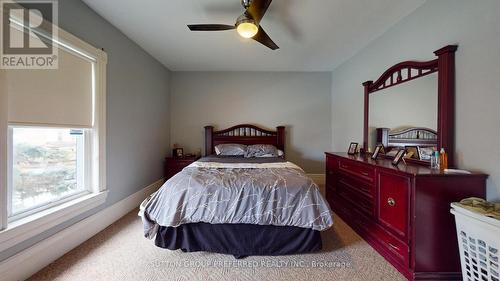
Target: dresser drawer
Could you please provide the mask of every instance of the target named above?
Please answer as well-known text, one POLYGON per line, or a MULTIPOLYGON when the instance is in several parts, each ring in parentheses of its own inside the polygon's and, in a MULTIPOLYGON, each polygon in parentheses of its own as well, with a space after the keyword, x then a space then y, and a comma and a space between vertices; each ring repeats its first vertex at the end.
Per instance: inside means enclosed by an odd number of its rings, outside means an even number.
POLYGON ((326 185, 325 188, 325 197, 330 206, 333 208, 336 197, 336 193, 332 186, 326 185))
POLYGON ((372 200, 374 192, 374 186, 360 180, 357 180, 348 176, 341 174, 339 174, 335 176, 337 185, 341 185, 351 190, 356 193, 369 199, 372 200))
POLYGON ((195 162, 195 160, 191 158, 187 158, 187 159, 182 158, 178 159, 172 158, 173 159, 169 159, 166 161, 167 165, 171 166, 184 167, 185 167, 195 162))
POLYGON ((409 246, 404 242, 395 237, 383 229, 379 227, 374 227, 373 229, 374 233, 378 239, 378 241, 386 250, 390 252, 392 257, 396 259, 402 264, 406 266, 409 266, 410 255, 409 250, 409 246))
POLYGON ((373 167, 365 165, 351 161, 340 159, 338 162, 338 170, 344 173, 366 181, 372 184, 376 181, 374 180, 375 176, 375 170, 373 167))
POLYGON ((327 171, 332 171, 337 168, 337 165, 338 159, 334 157, 326 155, 326 167, 327 171))
POLYGON ((168 165, 167 172, 170 174, 174 175, 181 171, 183 168, 187 166, 188 165, 172 164, 170 165, 168 165))
POLYGON ((335 180, 335 173, 333 168, 329 168, 328 165, 325 172, 325 180, 326 185, 333 185, 335 180))
POLYGON ((407 237, 408 230, 409 212, 410 178, 402 176, 380 172, 378 175, 378 192, 379 196, 378 207, 378 216, 379 222, 389 230, 403 238, 407 237))
POLYGON ((370 217, 373 217, 374 211, 373 199, 366 195, 366 193, 359 191, 356 186, 351 185, 352 181, 351 183, 346 177, 337 179, 336 188, 335 192, 338 196, 353 209, 360 211, 370 217))

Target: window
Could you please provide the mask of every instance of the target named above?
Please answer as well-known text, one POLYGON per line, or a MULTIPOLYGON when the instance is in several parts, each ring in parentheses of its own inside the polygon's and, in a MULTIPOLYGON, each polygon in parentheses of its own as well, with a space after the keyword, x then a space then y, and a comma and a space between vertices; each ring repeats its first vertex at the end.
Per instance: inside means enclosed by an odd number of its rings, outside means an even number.
POLYGON ((10 219, 16 219, 47 208, 77 196, 88 193, 85 164, 85 130, 73 129, 27 127, 10 127, 10 143, 9 148, 11 152, 8 191, 10 203, 8 213, 10 219))
MULTIPOLYGON (((73 218, 104 203, 107 195, 106 188, 106 103, 106 76, 107 54, 102 50, 94 47, 54 25, 59 37, 53 39, 54 47, 58 49, 58 70, 0 70, 0 252, 73 218)), ((28 27, 18 29, 36 32, 28 27)))

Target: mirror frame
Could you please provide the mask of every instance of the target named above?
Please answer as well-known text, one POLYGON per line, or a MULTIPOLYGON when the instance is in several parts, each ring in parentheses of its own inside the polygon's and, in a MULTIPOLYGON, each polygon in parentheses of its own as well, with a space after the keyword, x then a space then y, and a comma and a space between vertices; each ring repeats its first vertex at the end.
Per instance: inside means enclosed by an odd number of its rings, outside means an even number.
POLYGON ((398 85, 432 73, 438 72, 438 116, 437 121, 438 149, 444 148, 448 154, 448 161, 449 167, 454 167, 454 136, 455 114, 454 110, 455 94, 455 53, 458 47, 457 45, 448 45, 434 52, 437 58, 433 60, 421 62, 417 61, 404 61, 393 66, 388 69, 374 82, 371 80, 361 83, 364 87, 364 124, 363 147, 367 152, 368 144, 369 114, 369 96, 377 91, 398 85), (407 70, 407 77, 403 79, 402 72, 407 70), (417 74, 413 75, 411 70, 417 70, 417 74))

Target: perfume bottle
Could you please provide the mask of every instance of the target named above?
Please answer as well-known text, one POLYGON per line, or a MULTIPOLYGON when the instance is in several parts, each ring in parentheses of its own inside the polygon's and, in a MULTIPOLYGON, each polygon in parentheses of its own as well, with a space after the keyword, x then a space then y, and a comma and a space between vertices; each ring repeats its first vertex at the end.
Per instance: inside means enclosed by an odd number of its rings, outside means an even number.
POLYGON ((434 151, 432 155, 431 156, 431 169, 439 169, 440 167, 440 155, 439 151, 434 151))
POLYGON ((441 147, 439 161, 440 162, 439 165, 440 169, 443 170, 448 169, 448 155, 443 147, 442 149, 441 147))

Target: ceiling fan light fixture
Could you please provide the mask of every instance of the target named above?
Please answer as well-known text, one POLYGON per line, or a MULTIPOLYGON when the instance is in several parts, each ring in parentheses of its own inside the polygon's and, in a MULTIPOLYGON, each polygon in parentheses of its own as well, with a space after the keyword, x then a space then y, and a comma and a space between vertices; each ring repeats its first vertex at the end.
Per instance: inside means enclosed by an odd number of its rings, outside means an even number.
POLYGON ((259 28, 258 27, 253 20, 249 19, 245 20, 244 20, 238 23, 237 27, 237 31, 239 35, 245 38, 251 38, 257 34, 259 28))
POLYGON ((242 5, 245 9, 244 13, 239 16, 234 25, 220 24, 192 24, 188 25, 189 30, 194 31, 217 31, 232 30, 236 29, 237 32, 241 37, 254 40, 258 42, 272 50, 277 50, 279 48, 260 25, 262 19, 272 1, 273 0, 240 0, 242 5))

